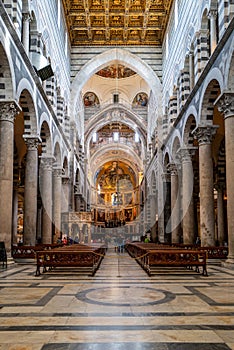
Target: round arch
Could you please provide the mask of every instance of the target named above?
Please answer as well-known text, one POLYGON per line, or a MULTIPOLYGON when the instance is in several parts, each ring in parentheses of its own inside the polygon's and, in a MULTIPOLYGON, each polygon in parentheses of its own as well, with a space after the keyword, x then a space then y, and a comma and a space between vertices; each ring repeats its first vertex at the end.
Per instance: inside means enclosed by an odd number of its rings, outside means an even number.
POLYGON ((197 126, 196 119, 192 113, 191 114, 187 116, 184 126, 184 129, 182 137, 183 141, 183 145, 189 147, 193 147, 194 141, 194 136, 192 133, 192 132, 196 127, 197 126))
POLYGON ((70 113, 71 116, 74 120, 76 112, 77 106, 79 103, 79 99, 81 95, 81 91, 84 85, 90 78, 90 77, 100 69, 104 67, 111 62, 116 60, 123 64, 127 65, 137 73, 148 82, 151 87, 153 93, 157 102, 158 110, 161 109, 160 103, 161 97, 161 84, 160 80, 150 66, 143 61, 138 57, 125 49, 115 48, 106 51, 103 53, 95 57, 85 64, 81 71, 77 74, 72 83, 71 88, 70 113))
POLYGON ((31 87, 29 83, 26 79, 22 79, 19 84, 17 91, 17 96, 18 100, 23 112, 24 116, 25 134, 32 135, 37 135, 39 134, 38 125, 37 110, 37 106, 33 98, 33 92, 31 87))
POLYGON ((57 167, 61 167, 61 151, 59 142, 58 141, 55 143, 54 150, 53 154, 55 159, 55 163, 54 166, 57 167))
POLYGON ((199 121, 200 123, 213 124, 214 103, 220 94, 223 86, 223 81, 222 79, 220 83, 220 79, 223 77, 218 74, 219 70, 215 69, 216 72, 217 70, 217 74, 215 76, 214 72, 206 82, 207 82, 204 86, 203 91, 201 95, 199 110, 199 121))
POLYGON ((137 116, 133 112, 128 110, 123 106, 123 111, 119 112, 119 108, 116 109, 117 113, 115 113, 115 109, 113 106, 109 106, 109 107, 94 115, 89 121, 86 126, 85 139, 85 144, 89 144, 93 133, 102 127, 112 122, 118 122, 116 121, 122 122, 126 125, 133 130, 138 132, 144 147, 146 146, 146 135, 144 127, 142 123, 137 116))
POLYGON ((40 136, 42 141, 41 145, 42 149, 42 155, 52 155, 52 147, 51 132, 48 123, 45 121, 42 122, 40 129, 40 136))
POLYGON ((179 135, 176 135, 174 139, 173 139, 171 151, 171 161, 176 164, 178 163, 178 153, 177 153, 181 146, 181 141, 179 135))

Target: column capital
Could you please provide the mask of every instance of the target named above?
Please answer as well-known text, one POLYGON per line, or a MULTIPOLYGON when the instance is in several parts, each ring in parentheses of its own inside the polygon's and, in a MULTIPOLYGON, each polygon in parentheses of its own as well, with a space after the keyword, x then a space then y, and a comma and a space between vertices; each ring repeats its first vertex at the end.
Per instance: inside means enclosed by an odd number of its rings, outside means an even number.
POLYGON ((15 115, 20 113, 21 109, 21 108, 16 101, 1 101, 0 104, 0 121, 6 121, 14 123, 15 115))
POLYGON ((210 19, 216 19, 217 15, 217 10, 215 9, 211 9, 208 13, 207 17, 210 19))
POLYGON ((42 156, 40 157, 41 159, 41 165, 44 170, 52 170, 53 164, 55 162, 55 158, 52 156, 42 156))
POLYGON ((176 163, 170 163, 167 165, 167 169, 170 173, 170 174, 175 176, 176 174, 177 176, 180 169, 180 164, 176 163))
POLYGON ((23 138, 27 147, 27 149, 31 151, 32 150, 37 150, 38 148, 38 146, 42 141, 39 135, 25 135, 27 134, 23 135, 23 138))
POLYGON ((30 12, 26 12, 22 14, 23 20, 25 22, 31 22, 32 18, 30 12))
POLYGON ((58 167, 59 168, 53 168, 53 175, 58 178, 62 178, 63 173, 63 169, 58 167))
POLYGON ((217 125, 199 125, 196 129, 192 131, 192 133, 197 141, 198 139, 199 146, 202 145, 206 145, 211 144, 212 141, 214 137, 219 126, 217 125))
POLYGON ((225 119, 229 117, 233 117, 234 115, 234 93, 229 91, 224 91, 222 95, 218 97, 218 98, 215 102, 215 104, 220 112, 223 114, 225 119))
POLYGON ((182 148, 181 146, 177 152, 178 155, 180 159, 181 163, 191 162, 191 158, 195 153, 197 149, 197 147, 189 147, 183 146, 182 148))
POLYGON ((75 184, 74 187, 74 195, 80 195, 80 188, 79 184, 75 184))
POLYGON ((198 39, 203 35, 207 37, 208 37, 209 31, 208 29, 201 29, 198 31, 196 31, 194 35, 195 39, 198 39))
POLYGON ((69 184, 70 180, 69 176, 65 175, 62 175, 62 184, 65 184, 63 185, 69 184))
POLYGON ((214 182, 214 187, 217 191, 221 191, 225 189, 225 183, 223 182, 216 182, 215 184, 214 182))

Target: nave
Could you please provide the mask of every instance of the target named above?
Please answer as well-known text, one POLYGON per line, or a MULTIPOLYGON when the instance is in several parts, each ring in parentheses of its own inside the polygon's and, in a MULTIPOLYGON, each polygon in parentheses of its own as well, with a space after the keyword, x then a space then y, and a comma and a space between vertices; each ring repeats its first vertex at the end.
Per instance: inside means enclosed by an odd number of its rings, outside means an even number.
POLYGON ((95 276, 91 277, 80 273, 74 269, 56 269, 35 278, 35 264, 11 264, 6 269, 0 268, 0 350, 138 350, 154 349, 161 350, 216 350, 234 349, 234 271, 223 267, 217 262, 208 263, 208 278, 189 270, 160 268, 155 276, 149 277, 141 267, 125 252, 119 253, 110 247, 95 276))

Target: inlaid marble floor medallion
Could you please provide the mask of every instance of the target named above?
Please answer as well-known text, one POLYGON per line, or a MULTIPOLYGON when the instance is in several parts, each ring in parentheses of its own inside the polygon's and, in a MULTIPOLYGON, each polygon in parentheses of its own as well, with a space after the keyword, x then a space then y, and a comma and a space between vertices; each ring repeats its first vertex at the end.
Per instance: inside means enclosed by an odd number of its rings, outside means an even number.
POLYGON ((143 306, 161 304, 171 301, 176 297, 172 293, 164 290, 162 290, 146 287, 115 286, 117 287, 109 287, 92 289, 88 289, 80 292, 76 295, 77 299, 78 299, 87 303, 110 306, 143 306))

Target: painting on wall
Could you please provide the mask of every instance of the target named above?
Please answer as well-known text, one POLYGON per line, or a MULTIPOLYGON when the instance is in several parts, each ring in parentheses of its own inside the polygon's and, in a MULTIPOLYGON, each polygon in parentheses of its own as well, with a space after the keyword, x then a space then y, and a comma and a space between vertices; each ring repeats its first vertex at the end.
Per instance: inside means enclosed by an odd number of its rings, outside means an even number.
POLYGON ((110 65, 103 68, 96 73, 98 75, 105 78, 119 78, 117 79, 126 78, 136 74, 133 70, 127 67, 120 64, 116 64, 114 65, 110 65))
POLYGON ((142 92, 141 92, 139 93, 135 96, 135 97, 133 101, 133 107, 143 107, 147 106, 148 102, 148 95, 146 93, 142 92))
POLYGON ((98 210, 97 213, 97 221, 104 222, 105 220, 105 212, 101 210, 98 210))
POLYGON ((84 101, 84 106, 87 107, 92 107, 99 106, 100 103, 98 98, 96 94, 92 92, 89 92, 85 93, 83 101, 84 101))

